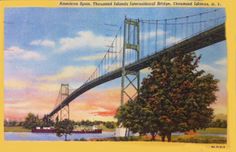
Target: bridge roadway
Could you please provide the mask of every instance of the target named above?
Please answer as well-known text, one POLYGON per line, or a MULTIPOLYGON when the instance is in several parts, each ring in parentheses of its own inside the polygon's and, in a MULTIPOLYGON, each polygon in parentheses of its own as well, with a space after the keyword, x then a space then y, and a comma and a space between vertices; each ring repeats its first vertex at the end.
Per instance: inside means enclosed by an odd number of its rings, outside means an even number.
MULTIPOLYGON (((125 66, 125 68, 129 71, 138 71, 145 68, 149 67, 152 62, 160 60, 162 56, 168 53, 172 58, 176 56, 177 53, 189 53, 211 45, 225 40, 225 24, 222 24, 207 30, 201 33, 197 34, 178 43, 170 47, 165 48, 161 51, 159 51, 141 59, 140 60, 125 66)), ((104 83, 115 79, 119 77, 121 77, 122 72, 122 68, 119 68, 115 70, 101 76, 84 84, 80 87, 74 91, 59 105, 48 115, 50 117, 57 113, 58 111, 71 102, 76 98, 87 91, 99 85, 104 83)))

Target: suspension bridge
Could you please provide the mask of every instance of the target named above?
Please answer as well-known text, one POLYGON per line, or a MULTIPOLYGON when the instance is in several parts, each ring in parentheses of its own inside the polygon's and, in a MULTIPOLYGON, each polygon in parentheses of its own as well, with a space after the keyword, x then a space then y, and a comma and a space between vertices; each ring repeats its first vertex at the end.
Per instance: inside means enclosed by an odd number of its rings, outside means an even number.
POLYGON ((115 79, 121 77, 121 106, 127 100, 133 100, 138 95, 140 86, 140 70, 144 69, 150 66, 153 61, 157 61, 167 54, 172 58, 181 53, 183 54, 192 52, 214 44, 225 40, 225 17, 220 9, 217 9, 197 14, 181 17, 157 20, 133 19, 125 17, 123 24, 119 28, 113 40, 107 50, 103 58, 95 70, 83 85, 71 92, 70 93, 69 84, 62 84, 57 99, 57 103, 52 111, 47 116, 50 118, 56 115, 61 120, 66 118, 70 119, 70 113, 69 104, 76 98, 93 88, 99 85, 115 79), (128 90, 128 88, 134 89, 131 94, 128 90))

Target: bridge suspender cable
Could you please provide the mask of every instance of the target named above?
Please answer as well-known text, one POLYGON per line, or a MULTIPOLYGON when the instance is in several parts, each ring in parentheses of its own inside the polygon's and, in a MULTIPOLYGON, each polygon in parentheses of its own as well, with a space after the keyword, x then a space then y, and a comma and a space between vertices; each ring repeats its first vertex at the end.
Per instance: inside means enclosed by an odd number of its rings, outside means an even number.
MULTIPOLYGON (((72 92, 49 113, 49 117, 51 117, 71 102, 77 97, 92 88, 119 77, 122 77, 121 88, 121 104, 124 104, 124 96, 129 97, 125 99, 131 100, 134 96, 138 94, 139 85, 139 70, 148 67, 153 60, 158 60, 163 54, 168 53, 173 54, 173 58, 176 51, 181 51, 185 53, 191 52, 196 50, 216 43, 225 40, 225 28, 224 24, 225 20, 225 16, 221 16, 222 13, 220 9, 215 9, 215 10, 187 16, 167 19, 152 20, 136 19, 131 19, 125 18, 124 27, 120 26, 111 44, 108 48, 106 53, 96 69, 82 86, 72 92), (125 81, 126 79, 129 85, 137 89, 136 94, 132 95, 128 94, 125 90, 127 86, 125 86, 125 81), (134 85, 134 81, 137 81, 136 86, 134 85)), ((62 93, 60 89, 59 94, 62 93)))

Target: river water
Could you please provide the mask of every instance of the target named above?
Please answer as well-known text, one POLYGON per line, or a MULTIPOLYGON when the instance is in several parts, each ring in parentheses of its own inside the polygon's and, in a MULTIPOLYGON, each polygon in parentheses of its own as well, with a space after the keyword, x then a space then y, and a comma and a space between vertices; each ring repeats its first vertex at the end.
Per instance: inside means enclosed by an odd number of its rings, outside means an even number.
MULTIPOLYGON (((41 133, 23 132, 6 132, 4 133, 5 137, 5 140, 20 141, 62 141, 64 140, 64 136, 60 137, 56 136, 56 134, 52 133, 41 133)), ((114 137, 116 133, 112 132, 103 132, 100 134, 74 134, 68 135, 68 140, 76 140, 85 139, 87 140, 97 138, 95 139, 102 138, 114 137)), ((203 134, 200 136, 208 136, 225 137, 225 139, 227 135, 225 134, 203 134)), ((184 135, 184 133, 174 133, 171 135, 184 135)))
MULTIPOLYGON (((63 141, 65 137, 64 136, 60 137, 56 136, 56 134, 52 133, 41 133, 23 132, 6 132, 4 133, 5 137, 5 140, 10 140, 17 141, 15 140, 24 141, 63 141)), ((100 134, 74 134, 68 135, 68 140, 75 140, 86 139, 101 138, 114 137, 114 132, 103 132, 100 134)))

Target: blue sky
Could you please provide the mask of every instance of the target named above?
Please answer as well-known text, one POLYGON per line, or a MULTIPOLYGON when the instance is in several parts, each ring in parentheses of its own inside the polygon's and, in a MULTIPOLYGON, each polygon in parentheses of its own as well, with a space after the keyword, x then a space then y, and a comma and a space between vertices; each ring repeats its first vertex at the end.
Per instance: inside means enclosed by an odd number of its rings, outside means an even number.
MULTIPOLYGON (((210 9, 189 9, 177 8, 167 9, 163 8, 149 9, 113 9, 109 8, 105 9, 92 9, 50 8, 52 9, 44 8, 22 8, 12 9, 10 8, 5 10, 5 21, 11 23, 5 25, 5 48, 8 48, 12 46, 18 46, 18 47, 39 52, 46 55, 51 60, 45 60, 44 63, 51 69, 48 71, 54 72, 58 70, 60 66, 56 66, 60 63, 55 59, 63 57, 64 60, 61 63, 63 66, 72 64, 75 65, 79 64, 82 65, 86 63, 82 62, 74 62, 71 58, 71 56, 86 55, 100 52, 102 53, 106 51, 106 49, 97 49, 82 51, 80 49, 76 48, 68 54, 64 53, 56 54, 56 48, 35 47, 35 46, 29 44, 34 40, 50 40, 57 41, 61 38, 66 37, 74 37, 78 31, 91 31, 97 35, 109 35, 114 36, 117 31, 119 27, 109 27, 104 24, 114 24, 120 26, 124 20, 124 16, 132 18, 153 19, 157 19, 172 18, 182 16, 186 16, 186 14, 197 14, 200 12, 204 12, 210 9), (52 64, 52 60, 56 61, 58 64, 52 64)), ((37 64, 38 68, 44 69, 44 67, 37 64)), ((31 66, 26 63, 25 66, 31 66)), ((221 54, 215 54, 217 55, 221 56, 221 54)))
MULTIPOLYGON (((43 94, 47 91, 50 91, 49 95, 45 98, 45 104, 51 104, 46 108, 42 105, 46 110, 42 112, 36 111, 40 114, 49 111, 54 103, 50 103, 46 100, 52 100, 56 98, 57 90, 62 82, 72 84, 73 89, 80 86, 88 77, 93 71, 96 66, 99 62, 102 54, 105 54, 106 50, 105 44, 109 44, 118 30, 119 26, 123 23, 124 17, 144 19, 159 19, 172 18, 205 12, 211 9, 175 8, 128 8, 126 9, 116 8, 96 9, 82 8, 7 8, 5 11, 5 25, 4 29, 5 35, 5 93, 7 94, 5 103, 16 103, 23 108, 27 108, 27 104, 17 100, 17 96, 31 94, 29 90, 37 90, 43 94), (118 26, 107 26, 107 24, 112 24, 118 26), (36 88, 31 86, 41 86, 41 88, 36 88)), ((221 80, 221 90, 225 97, 226 87, 226 58, 227 54, 225 41, 197 51, 197 54, 202 54, 201 67, 210 72, 215 74, 216 77, 221 80)), ((111 89, 120 87, 120 81, 118 79, 93 89, 97 91, 109 88, 111 89)), ((6 109, 6 113, 12 113, 15 106, 9 105, 6 109)), ((101 104, 102 111, 111 110, 107 109, 101 104)), ((225 103, 223 109, 221 112, 226 112, 225 103)), ((224 15, 224 9, 219 11, 224 15)), ((31 97, 25 99, 30 102, 31 97)), ((8 116, 17 115, 17 111, 16 113, 8 116)), ((86 98, 85 94, 82 98, 86 98)), ((227 101, 219 101, 224 103, 227 101)), ((119 105, 116 102, 115 106, 119 105)))

